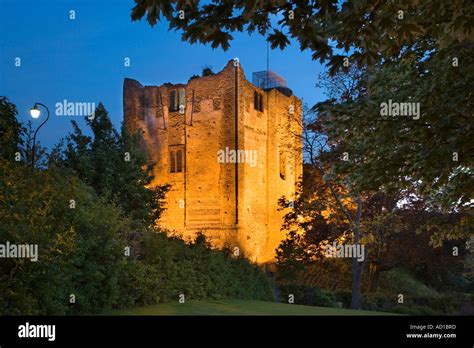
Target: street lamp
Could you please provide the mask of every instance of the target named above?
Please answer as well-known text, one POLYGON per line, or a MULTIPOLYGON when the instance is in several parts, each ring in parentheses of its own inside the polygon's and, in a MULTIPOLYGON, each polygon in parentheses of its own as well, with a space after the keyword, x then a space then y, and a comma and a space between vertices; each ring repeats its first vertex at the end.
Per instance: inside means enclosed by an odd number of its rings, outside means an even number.
POLYGON ((32 167, 34 170, 35 166, 35 161, 36 141, 36 136, 39 130, 48 120, 50 115, 49 110, 46 105, 36 102, 32 108, 30 110, 30 114, 33 119, 36 119, 40 117, 41 112, 38 106, 41 106, 45 108, 47 112, 47 116, 46 118, 40 125, 36 130, 33 137, 32 158, 32 167))

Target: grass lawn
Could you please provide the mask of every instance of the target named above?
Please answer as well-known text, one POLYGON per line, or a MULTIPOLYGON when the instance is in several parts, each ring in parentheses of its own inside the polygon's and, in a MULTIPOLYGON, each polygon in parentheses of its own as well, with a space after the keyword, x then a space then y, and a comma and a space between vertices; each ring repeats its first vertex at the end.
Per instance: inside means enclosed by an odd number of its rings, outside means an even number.
POLYGON ((260 301, 242 300, 199 301, 194 301, 190 300, 183 304, 175 302, 121 310, 114 310, 108 311, 102 314, 109 315, 208 315, 324 315, 397 315, 392 313, 367 311, 360 311, 347 309, 320 307, 260 301))

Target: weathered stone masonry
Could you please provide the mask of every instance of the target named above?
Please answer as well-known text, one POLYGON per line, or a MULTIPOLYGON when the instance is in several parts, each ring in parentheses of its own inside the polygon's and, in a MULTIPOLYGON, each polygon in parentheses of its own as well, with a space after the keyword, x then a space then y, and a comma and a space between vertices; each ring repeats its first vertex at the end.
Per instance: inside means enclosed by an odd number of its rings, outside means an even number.
POLYGON ((199 230, 204 233, 215 247, 237 247, 248 258, 259 263, 271 262, 274 258, 276 248, 285 235, 281 228, 284 211, 278 211, 278 199, 283 196, 294 197, 297 181, 302 174, 301 122, 302 112, 301 100, 294 96, 289 96, 277 89, 262 90, 247 81, 241 66, 230 61, 223 70, 214 75, 190 79, 187 84, 164 84, 160 86, 143 86, 133 79, 124 79, 124 121, 131 132, 142 130, 145 146, 151 161, 155 162, 154 185, 172 184, 166 200, 166 209, 159 224, 182 235, 186 239, 192 239, 199 230), (218 163, 218 150, 234 150, 237 140, 239 150, 256 151, 257 161, 255 167, 248 163, 218 163))

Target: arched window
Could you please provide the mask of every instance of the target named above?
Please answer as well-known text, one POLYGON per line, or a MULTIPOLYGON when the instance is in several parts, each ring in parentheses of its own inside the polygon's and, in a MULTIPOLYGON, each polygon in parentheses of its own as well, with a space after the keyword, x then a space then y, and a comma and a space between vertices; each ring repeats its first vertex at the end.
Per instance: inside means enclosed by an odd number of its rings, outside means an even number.
POLYGON ((170 173, 178 173, 183 172, 183 150, 181 146, 179 145, 174 145, 170 147, 169 154, 169 161, 170 173))

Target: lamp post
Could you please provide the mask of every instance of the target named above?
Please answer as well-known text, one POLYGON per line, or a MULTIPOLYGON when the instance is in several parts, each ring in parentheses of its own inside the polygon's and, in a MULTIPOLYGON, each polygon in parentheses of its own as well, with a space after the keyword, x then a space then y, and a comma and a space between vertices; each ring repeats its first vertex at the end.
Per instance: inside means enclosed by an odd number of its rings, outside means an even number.
POLYGON ((41 113, 41 112, 38 106, 41 106, 45 108, 47 112, 47 116, 46 118, 40 125, 36 130, 33 137, 32 158, 32 167, 34 170, 35 166, 35 161, 36 141, 36 136, 39 130, 48 120, 50 115, 49 110, 46 105, 36 102, 32 108, 30 110, 30 114, 33 119, 38 119, 41 113))

